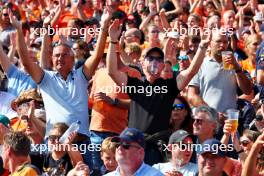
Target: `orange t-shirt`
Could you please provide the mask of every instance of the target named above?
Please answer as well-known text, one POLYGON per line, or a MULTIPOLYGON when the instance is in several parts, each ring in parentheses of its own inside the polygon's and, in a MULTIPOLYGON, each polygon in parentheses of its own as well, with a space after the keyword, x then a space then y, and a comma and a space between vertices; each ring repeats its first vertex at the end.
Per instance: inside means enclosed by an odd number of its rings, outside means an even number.
POLYGON ((92 113, 91 117, 90 130, 106 132, 112 132, 119 133, 123 131, 127 125, 128 121, 128 110, 113 106, 103 101, 93 101, 94 100, 94 94, 101 92, 103 92, 107 94, 105 95, 112 97, 110 98, 115 98, 128 99, 128 95, 124 93, 119 93, 119 90, 117 90, 117 87, 113 80, 108 75, 106 67, 101 69, 97 70, 94 76, 93 80, 93 84, 91 92, 91 99, 93 102, 92 113))
POLYGON ((252 63, 250 59, 245 59, 247 60, 243 60, 239 62, 243 70, 247 70, 245 71, 249 72, 250 75, 253 80, 255 80, 256 76, 256 65, 252 63))
MULTIPOLYGON (((94 101, 94 94, 100 92, 104 92, 108 96, 112 98, 129 99, 128 95, 124 92, 122 92, 122 89, 117 87, 117 86, 108 74, 106 68, 102 68, 97 70, 93 78, 93 84, 90 95, 89 102, 90 105, 93 104, 92 109, 91 121, 90 126, 90 130, 105 132, 109 132, 120 133, 127 127, 128 121, 128 110, 126 109, 110 105, 103 101, 94 101)), ((135 77, 140 78, 140 73, 134 69, 129 67, 125 67, 120 71, 125 72, 131 76, 135 77)))

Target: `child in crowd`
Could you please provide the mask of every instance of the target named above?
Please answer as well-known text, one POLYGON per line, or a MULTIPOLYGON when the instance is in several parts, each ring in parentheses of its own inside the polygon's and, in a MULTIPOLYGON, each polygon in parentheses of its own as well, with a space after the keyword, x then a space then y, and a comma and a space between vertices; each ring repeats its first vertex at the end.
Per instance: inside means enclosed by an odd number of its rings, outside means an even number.
POLYGON ((112 137, 107 137, 103 142, 101 148, 101 158, 103 162, 104 165, 101 168, 101 174, 103 175, 110 172, 114 171, 117 167, 117 163, 115 159, 115 155, 116 145, 115 143, 111 141, 112 137))

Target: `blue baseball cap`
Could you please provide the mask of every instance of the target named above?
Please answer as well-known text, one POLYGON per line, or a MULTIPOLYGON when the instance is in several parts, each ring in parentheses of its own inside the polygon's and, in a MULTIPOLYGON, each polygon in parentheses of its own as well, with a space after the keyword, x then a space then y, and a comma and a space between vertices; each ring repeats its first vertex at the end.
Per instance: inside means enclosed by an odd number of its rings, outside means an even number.
POLYGON ((113 137, 111 141, 114 142, 134 142, 138 143, 141 147, 145 148, 146 144, 145 143, 145 139, 143 133, 139 130, 135 128, 126 128, 119 136, 113 137))
POLYGON ((222 144, 219 140, 215 139, 209 139, 207 140, 203 143, 200 151, 198 151, 198 154, 203 155, 201 154, 208 153, 209 153, 217 155, 221 157, 225 157, 226 155, 227 148, 226 148, 224 144, 222 144))

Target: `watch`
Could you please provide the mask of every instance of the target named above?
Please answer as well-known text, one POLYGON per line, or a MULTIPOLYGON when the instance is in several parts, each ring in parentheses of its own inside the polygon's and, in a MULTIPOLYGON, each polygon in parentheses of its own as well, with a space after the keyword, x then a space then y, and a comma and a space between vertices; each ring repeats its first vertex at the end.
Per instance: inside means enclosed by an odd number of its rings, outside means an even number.
POLYGON ((113 101, 112 105, 115 106, 117 106, 119 102, 119 99, 117 98, 116 97, 113 101))

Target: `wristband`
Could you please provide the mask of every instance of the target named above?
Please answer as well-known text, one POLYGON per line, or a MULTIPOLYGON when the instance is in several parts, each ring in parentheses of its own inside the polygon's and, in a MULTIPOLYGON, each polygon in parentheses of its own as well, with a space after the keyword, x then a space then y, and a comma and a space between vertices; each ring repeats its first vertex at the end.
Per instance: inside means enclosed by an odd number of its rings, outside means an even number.
POLYGON ((112 105, 115 106, 117 106, 119 102, 119 99, 117 98, 115 98, 112 105))

